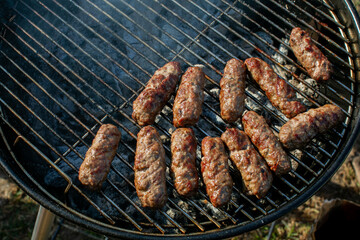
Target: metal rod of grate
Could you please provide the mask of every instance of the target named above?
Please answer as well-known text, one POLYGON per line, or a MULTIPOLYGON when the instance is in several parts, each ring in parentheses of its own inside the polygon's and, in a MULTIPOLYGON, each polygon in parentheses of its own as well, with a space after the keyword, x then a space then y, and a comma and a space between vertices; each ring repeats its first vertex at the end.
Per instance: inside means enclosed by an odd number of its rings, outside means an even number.
MULTIPOLYGON (((336 138, 319 137, 320 141, 328 144, 311 143, 311 148, 301 151, 310 160, 305 161, 294 153, 288 153, 292 160, 298 164, 298 169, 293 169, 290 176, 277 177, 271 189, 271 193, 261 201, 245 195, 238 186, 233 186, 237 199, 232 199, 228 208, 219 209, 215 215, 204 203, 210 201, 202 188, 197 195, 203 200, 170 198, 164 209, 156 210, 167 220, 163 223, 158 217, 141 208, 138 202, 112 179, 107 179, 106 184, 137 212, 130 215, 106 189, 99 191, 95 197, 72 180, 68 173, 60 167, 64 164, 77 174, 79 168, 71 159, 71 155, 83 160, 84 154, 79 147, 89 148, 88 137, 93 137, 98 126, 107 121, 113 122, 121 128, 129 141, 136 141, 136 133, 140 127, 131 117, 130 109, 133 101, 145 85, 152 72, 165 62, 178 60, 188 65, 200 63, 210 70, 205 77, 214 88, 206 87, 205 91, 210 101, 205 101, 201 120, 206 127, 199 124, 193 128, 203 136, 222 133, 225 127, 224 123, 215 122, 220 116, 218 109, 209 102, 219 99, 214 90, 219 88, 218 79, 227 60, 241 55, 248 57, 259 56, 267 60, 286 74, 318 95, 314 98, 304 93, 299 87, 288 81, 300 96, 315 106, 321 106, 324 101, 339 105, 348 117, 352 116, 354 96, 354 68, 348 40, 344 31, 345 26, 335 17, 334 8, 327 3, 315 1, 325 8, 314 7, 316 3, 304 1, 310 10, 320 14, 315 17, 296 2, 286 1, 287 7, 274 0, 268 1, 287 15, 279 15, 265 2, 258 0, 251 2, 221 0, 221 6, 209 0, 199 2, 170 0, 171 6, 162 2, 150 3, 142 0, 113 2, 109 0, 73 2, 75 1, 20 1, 14 10, 17 16, 13 23, 5 24, 6 33, 0 37, 2 43, 1 56, 5 61, 0 67, 1 72, 8 82, 0 81, 0 86, 9 99, 13 99, 16 106, 0 97, 1 106, 14 116, 57 157, 47 156, 26 137, 26 131, 15 126, 3 118, 4 122, 14 130, 18 136, 45 160, 67 182, 63 195, 69 195, 71 190, 75 191, 94 208, 110 225, 82 214, 87 220, 117 229, 123 216, 133 227, 134 231, 142 232, 146 228, 162 233, 194 233, 238 224, 243 225, 276 211, 297 197, 320 176, 339 148, 348 126, 348 122, 339 130, 331 130, 336 138), (289 36, 289 29, 299 25, 308 28, 320 37, 314 42, 342 67, 336 67, 337 75, 334 86, 325 85, 323 91, 305 81, 306 70, 284 51, 280 51, 280 45, 289 50, 291 46, 285 41, 289 36), (61 151, 22 115, 20 105, 29 115, 67 149, 61 151), (303 19, 301 14, 319 24, 325 19, 337 27, 324 25, 331 38, 303 19), (44 101, 45 97, 68 116, 67 120, 55 113, 44 101), (258 28, 256 33, 236 16, 242 17, 258 28), (108 78, 114 79, 126 95, 117 90, 108 82, 108 78), (53 122, 62 126, 72 140, 54 128, 53 122), (298 68, 301 73, 296 73, 285 66, 284 62, 298 68), (24 101, 15 86, 25 92, 29 100, 24 101), (40 95, 24 83, 28 81, 39 89, 40 95), (103 89, 94 86, 83 74, 90 77, 103 89), (116 210, 117 214, 104 207, 104 202, 116 210), (54 88, 66 101, 61 101, 54 93, 54 88), (268 23, 272 28, 263 27, 259 19, 268 23), (55 53, 50 47, 56 47, 63 55, 55 53), (75 89, 70 94, 64 84, 75 89), (120 102, 115 102, 108 96, 115 96, 120 102), (173 216, 173 209, 182 216, 173 216), (263 32, 271 38, 272 42, 265 38, 263 32), (39 113, 46 112, 50 120, 39 113), (248 32, 246 37, 237 30, 248 32), (320 39, 326 40, 327 44, 321 44, 320 39), (277 53, 283 61, 274 57, 277 53), (125 59, 127 67, 119 59, 125 59), (78 109, 77 114, 72 113, 74 108, 78 109), (186 225, 178 219, 186 219, 186 225), (84 100, 94 107, 83 104, 84 100), (189 207, 183 208, 184 200, 189 207), (117 113, 124 121, 118 120, 117 113), (122 31, 114 30, 114 25, 122 31), (143 218, 135 218, 138 213, 143 218), (257 9, 266 10, 263 14, 257 9), (28 67, 22 66, 23 61, 28 67)), ((256 94, 247 89, 246 94, 249 100, 280 123, 287 122, 282 114, 262 102, 265 96, 251 80, 248 85, 258 90, 256 94)), ((162 112, 160 121, 155 125, 166 139, 170 139, 172 119, 167 113, 162 112)), ((134 192, 135 188, 131 177, 113 165, 110 170, 125 183, 126 187, 134 192)), ((119 152, 115 155, 124 166, 127 172, 133 172, 132 159, 119 152)), ((135 152, 135 145, 122 139, 120 146, 132 156, 135 152)), ((168 145, 164 145, 167 156, 167 167, 170 163, 171 153, 168 145)), ((172 180, 168 177, 167 185, 174 190, 172 180)), ((62 207, 72 208, 65 203, 57 200, 62 207)), ((29 178, 36 184, 37 180, 28 173, 29 178)), ((272 125, 273 130, 279 132, 279 126, 272 125)), ((247 103, 246 108, 250 110, 254 107, 247 103)), ((172 109, 172 101, 166 107, 172 109)), ((231 168, 232 173, 236 176, 236 170, 231 168)), ((197 162, 202 161, 197 155, 197 162)))

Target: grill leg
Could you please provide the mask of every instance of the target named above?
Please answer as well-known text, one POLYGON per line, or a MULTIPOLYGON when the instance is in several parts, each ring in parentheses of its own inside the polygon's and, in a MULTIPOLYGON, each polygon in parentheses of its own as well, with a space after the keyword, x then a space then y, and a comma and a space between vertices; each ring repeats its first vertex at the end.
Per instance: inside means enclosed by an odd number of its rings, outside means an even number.
POLYGON ((49 238, 49 234, 55 218, 55 215, 48 210, 40 206, 38 212, 36 220, 33 231, 31 240, 45 240, 49 238))

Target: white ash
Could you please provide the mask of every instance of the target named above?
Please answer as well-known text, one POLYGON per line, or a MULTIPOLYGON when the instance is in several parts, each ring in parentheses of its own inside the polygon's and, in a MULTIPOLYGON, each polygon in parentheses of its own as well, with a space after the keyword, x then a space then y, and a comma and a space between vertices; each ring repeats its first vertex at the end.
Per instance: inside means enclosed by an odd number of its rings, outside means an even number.
POLYGON ((220 117, 222 116, 216 115, 215 114, 215 119, 217 123, 222 125, 224 122, 224 120, 220 117))
POLYGON ((170 140, 171 139, 167 136, 168 135, 162 134, 161 133, 160 138, 163 144, 168 144, 170 140))
POLYGON ((261 94, 257 89, 250 85, 246 89, 252 96, 260 102, 260 104, 259 104, 249 97, 245 98, 245 103, 248 108, 256 112, 262 116, 272 125, 279 127, 282 125, 279 121, 277 117, 270 113, 270 111, 277 113, 276 114, 283 118, 285 118, 285 117, 279 110, 274 107, 266 96, 266 95, 261 94), (266 106, 266 107, 271 110, 264 109, 264 107, 262 106, 266 106))
MULTIPOLYGON (((297 149, 293 150, 289 152, 297 158, 295 159, 301 160, 303 156, 303 152, 301 150, 297 149)), ((297 167, 298 169, 299 163, 297 161, 291 158, 290 157, 291 166, 294 171, 296 171, 297 167)))
MULTIPOLYGON (((216 87, 210 89, 210 92, 212 95, 205 93, 204 101, 211 107, 217 111, 220 111, 219 101, 219 97, 220 89, 216 87)), ((203 106, 203 108, 202 115, 205 116, 216 125, 219 126, 224 126, 224 124, 225 124, 223 120, 220 116, 209 109, 207 107, 203 106)), ((207 131, 210 135, 211 136, 215 136, 220 134, 214 129, 214 128, 211 124, 207 123, 206 125, 201 125, 203 129, 205 126, 207 131)))
POLYGON ((223 213, 217 208, 216 208, 212 205, 210 201, 204 199, 200 200, 194 200, 194 202, 195 202, 207 212, 212 214, 210 215, 212 216, 216 219, 221 219, 225 217, 223 213))
POLYGON ((172 108, 166 105, 165 105, 163 109, 162 108, 162 113, 166 115, 172 115, 172 108))
POLYGON ((193 207, 189 207, 191 206, 185 201, 179 200, 177 203, 178 206, 182 209, 191 214, 192 212, 193 214, 193 207))
POLYGON ((197 158, 201 160, 201 148, 199 145, 196 150, 196 152, 197 158))
MULTIPOLYGON (((288 54, 288 49, 285 45, 281 43, 278 50, 279 50, 280 53, 276 52, 272 55, 272 58, 282 65, 288 70, 290 70, 290 72, 294 72, 296 69, 296 67, 290 64, 287 64, 287 60, 286 59, 283 55, 287 56, 288 54)), ((274 70, 280 77, 284 79, 288 79, 291 75, 290 73, 281 67, 276 64, 272 63, 271 64, 271 65, 274 70)), ((289 41, 286 39, 281 39, 286 43, 289 41)))
MULTIPOLYGON (((288 81, 301 92, 312 99, 318 99, 319 95, 317 92, 319 90, 319 86, 317 82, 313 79, 309 78, 304 79, 303 81, 304 81, 313 88, 316 90, 314 90, 309 87, 305 85, 305 83, 299 81, 293 78, 288 81)), ((297 91, 296 94, 297 99, 301 100, 305 105, 309 107, 313 105, 313 103, 299 93, 297 91)))
POLYGON ((212 88, 211 90, 210 88, 210 93, 213 93, 211 94, 215 97, 211 99, 214 100, 214 98, 218 99, 220 92, 220 88, 212 88))
POLYGON ((194 67, 198 67, 204 70, 205 69, 206 69, 204 65, 202 64, 195 64, 194 67))
MULTIPOLYGON (((296 171, 296 170, 298 167, 299 163, 292 159, 290 159, 291 167, 292 170, 295 171, 296 171)), ((289 174, 292 175, 291 171, 289 174)))
MULTIPOLYGON (((292 64, 289 64, 285 57, 280 54, 287 56, 289 49, 285 45, 281 43, 279 49, 280 53, 276 53, 271 56, 285 68, 279 66, 276 64, 270 63, 275 72, 282 78, 286 80, 295 87, 298 91, 296 91, 296 98, 308 107, 313 105, 310 101, 299 93, 299 91, 308 96, 313 99, 318 98, 318 94, 312 89, 296 79, 290 74, 296 71, 296 66, 292 64)), ((300 79, 302 79, 312 87, 317 90, 319 90, 319 87, 316 81, 310 78, 304 78, 304 74, 300 74, 300 79)), ((288 39, 281 39, 286 43, 288 43, 288 39)))
POLYGON ((288 78, 292 76, 291 73, 291 72, 295 72, 297 68, 295 65, 289 64, 285 64, 284 67, 290 71, 286 73, 286 77, 288 78))
POLYGON ((168 130, 168 131, 171 136, 176 129, 174 126, 172 128, 171 126, 168 130))
POLYGON ((292 154, 298 159, 302 159, 302 158, 304 154, 301 150, 297 149, 293 150, 292 149, 291 154, 292 154))

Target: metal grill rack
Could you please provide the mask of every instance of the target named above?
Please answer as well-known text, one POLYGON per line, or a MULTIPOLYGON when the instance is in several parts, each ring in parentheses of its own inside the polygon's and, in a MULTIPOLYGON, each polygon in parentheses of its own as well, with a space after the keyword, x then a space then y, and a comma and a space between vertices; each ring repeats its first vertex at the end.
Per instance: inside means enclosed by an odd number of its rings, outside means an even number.
MULTIPOLYGON (((12 18, 3 24, 0 39, 0 109, 1 123, 0 134, 16 165, 41 195, 54 204, 49 206, 51 210, 76 222, 115 236, 129 237, 174 236, 202 237, 204 233, 215 238, 220 229, 228 236, 255 228, 285 213, 300 204, 313 194, 340 165, 342 151, 350 148, 349 143, 354 125, 357 88, 355 59, 358 53, 353 51, 354 38, 336 6, 329 1, 255 0, 251 1, 209 0, 194 1, 90 0, 61 1, 55 0, 21 1, 12 4, 12 18), (203 65, 207 80, 203 113, 199 122, 194 128, 199 144, 204 136, 220 136, 227 126, 220 118, 218 97, 221 74, 227 61, 232 58, 244 59, 249 57, 260 57, 269 63, 297 92, 298 96, 311 108, 332 102, 342 108, 348 118, 342 125, 317 138, 305 149, 288 153, 296 167, 290 174, 276 178, 268 195, 262 200, 243 194, 239 172, 232 167, 232 175, 236 183, 233 190, 233 196, 228 206, 218 209, 212 208, 203 185, 195 197, 185 200, 174 191, 171 173, 167 177, 169 199, 165 207, 159 210, 150 210, 142 208, 137 198, 133 181, 133 162, 137 133, 140 128, 131 118, 132 104, 156 69, 170 61, 180 61, 183 70, 195 64, 203 65), (120 128, 123 136, 109 175, 101 191, 92 192, 84 188, 77 179, 78 169, 101 123, 112 123, 120 128), (335 67, 333 79, 324 85, 311 82, 304 68, 296 61, 288 43, 290 30, 297 25, 310 31, 316 44, 328 57, 335 67)), ((246 109, 258 111, 269 120, 274 131, 278 132, 287 119, 268 102, 265 95, 253 81, 248 78, 246 92, 246 109)), ((172 98, 157 119, 155 126, 161 134, 167 155, 167 166, 171 163, 170 136, 175 129, 172 125, 172 98)), ((200 147, 196 163, 200 163, 200 147)), ((240 120, 235 126, 242 128, 240 120)))

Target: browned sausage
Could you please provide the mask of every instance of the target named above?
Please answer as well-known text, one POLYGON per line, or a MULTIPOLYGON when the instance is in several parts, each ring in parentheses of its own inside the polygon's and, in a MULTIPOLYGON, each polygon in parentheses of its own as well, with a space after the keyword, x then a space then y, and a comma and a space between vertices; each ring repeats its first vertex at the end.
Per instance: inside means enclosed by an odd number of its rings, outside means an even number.
POLYGON ((167 200, 166 177, 165 173, 166 169, 165 156, 165 152, 159 134, 155 128, 151 126, 146 126, 139 131, 137 141, 134 169, 135 173, 134 178, 137 194, 143 207, 160 208, 164 206, 167 200))
POLYGON ((110 170, 111 163, 115 156, 121 136, 121 134, 117 127, 111 124, 103 124, 99 129, 92 142, 91 146, 86 153, 84 160, 80 167, 78 177, 81 183, 94 190, 101 188, 102 184, 105 180, 110 170))
POLYGON ((191 126, 198 122, 200 116, 202 111, 202 105, 204 98, 204 92, 205 76, 201 68, 197 67, 189 67, 185 73, 182 77, 181 82, 174 101, 173 110, 173 123, 175 127, 191 126))
POLYGON ((330 79, 332 71, 332 65, 326 57, 320 50, 313 42, 309 34, 300 28, 297 27, 292 30, 290 37, 290 45, 296 57, 312 78, 318 81, 325 81, 330 79))
POLYGON ((279 138, 281 142, 285 147, 289 149, 293 149, 300 148, 304 146, 319 133, 323 133, 334 127, 345 119, 345 115, 340 108, 334 105, 330 104, 323 105, 324 106, 310 110, 297 116, 289 121, 281 127, 279 134, 279 138))
POLYGON ((149 81, 145 88, 139 95, 133 103, 133 109, 132 118, 141 126, 153 124, 157 115, 162 109, 170 98, 172 93, 174 92, 181 72, 180 64, 177 62, 169 62, 161 68, 157 70, 149 81))
POLYGON ((228 160, 228 156, 225 150, 224 145, 221 138, 217 137, 213 138, 209 137, 205 137, 202 141, 202 151, 203 157, 201 163, 201 170, 204 182, 206 186, 206 190, 211 202, 214 207, 219 207, 224 205, 228 203, 231 197, 233 182, 231 176, 229 172, 228 160))
POLYGON ((186 196, 190 196, 194 194, 198 188, 198 175, 195 162, 196 158, 196 149, 197 145, 195 136, 193 130, 189 128, 179 128, 172 134, 171 139, 171 144, 172 160, 171 169, 174 174, 175 180, 175 187, 177 191, 180 195, 186 196))
POLYGON ((277 138, 272 131, 264 118, 253 111, 249 111, 243 116, 242 121, 245 132, 250 138, 252 142, 257 148, 259 152, 264 158, 271 170, 275 172, 275 174, 279 175, 288 173, 291 169, 291 164, 289 159, 281 144, 277 138))
POLYGON ((302 112, 306 111, 306 107, 298 101, 291 100, 295 97, 295 92, 293 88, 289 85, 275 73, 269 64, 258 58, 250 58, 245 60, 245 63, 250 74, 253 79, 258 83, 260 87, 265 93, 268 98, 274 107, 278 108, 286 117, 291 118, 302 112))
POLYGON ((221 88, 219 97, 220 103, 221 117, 226 121, 230 123, 235 122, 242 114, 244 109, 245 93, 245 88, 246 68, 244 62, 240 60, 234 59, 230 59, 227 63, 224 69, 224 73, 222 78, 220 81, 220 88, 221 88))
POLYGON ((244 132, 239 130, 235 128, 229 128, 222 134, 221 138, 229 149, 230 153, 230 157, 240 171, 245 187, 249 195, 254 195, 259 199, 265 196, 272 185, 273 177, 271 172, 263 158, 259 154, 255 149, 247 136, 244 132))

